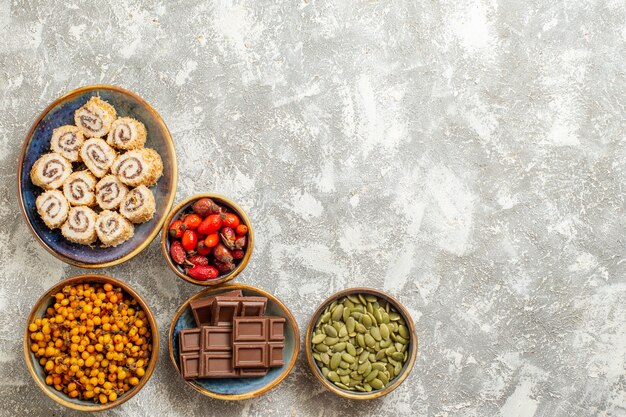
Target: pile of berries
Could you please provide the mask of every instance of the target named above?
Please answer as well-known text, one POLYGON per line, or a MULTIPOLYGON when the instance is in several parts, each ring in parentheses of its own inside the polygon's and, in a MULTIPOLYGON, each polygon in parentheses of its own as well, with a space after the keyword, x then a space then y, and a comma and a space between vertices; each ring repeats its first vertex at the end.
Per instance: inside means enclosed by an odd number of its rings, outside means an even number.
POLYGON ((236 214, 227 211, 226 207, 221 206, 208 198, 200 198, 191 207, 191 212, 185 212, 169 225, 170 249, 170 255, 174 263, 183 268, 186 275, 197 280, 204 281, 217 278, 235 269, 237 263, 245 256, 248 240, 248 228, 236 214))

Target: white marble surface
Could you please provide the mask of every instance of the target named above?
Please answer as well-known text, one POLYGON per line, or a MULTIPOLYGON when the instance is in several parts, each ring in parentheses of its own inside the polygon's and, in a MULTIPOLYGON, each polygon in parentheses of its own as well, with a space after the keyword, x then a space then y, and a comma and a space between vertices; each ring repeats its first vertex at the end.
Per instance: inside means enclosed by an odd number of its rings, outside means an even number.
MULTIPOLYGON (((294 312, 302 330, 318 303, 334 291, 353 286, 374 286, 398 296, 411 311, 422 340, 414 373, 391 396, 367 403, 348 402, 325 392, 310 374, 302 354, 293 373, 275 390, 257 399, 232 404, 201 397, 182 383, 163 350, 154 377, 134 399, 105 415, 134 416, 345 416, 626 416, 626 286, 624 192, 626 185, 626 6, 623 0, 550 1, 546 0, 336 1, 111 1, 104 4, 74 0, 45 2, 0 0, 0 380, 1 416, 77 415, 58 407, 35 388, 22 361, 21 338, 25 317, 40 294, 59 279, 82 272, 50 256, 32 237, 17 210, 16 165, 23 137, 36 115, 53 99, 78 86, 98 83, 117 84, 143 95, 162 114, 176 141, 180 171, 177 201, 195 192, 212 191, 229 195, 249 211, 259 241, 249 266, 237 280, 275 292, 294 312)), ((173 314, 181 302, 199 289, 169 273, 156 242, 134 260, 102 272, 127 280, 145 297, 157 314, 162 343, 173 314)))

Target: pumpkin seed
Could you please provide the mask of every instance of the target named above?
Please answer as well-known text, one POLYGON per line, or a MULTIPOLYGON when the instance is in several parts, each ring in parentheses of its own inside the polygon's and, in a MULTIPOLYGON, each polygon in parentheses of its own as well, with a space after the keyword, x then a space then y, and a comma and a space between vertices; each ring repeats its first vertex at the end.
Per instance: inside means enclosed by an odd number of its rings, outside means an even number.
POLYGON ((353 295, 347 295, 347 298, 352 302, 356 304, 360 304, 361 302, 359 298, 357 296, 353 295))
POLYGON ((357 360, 353 356, 346 352, 344 352, 341 354, 341 358, 346 362, 350 364, 356 363, 354 362, 357 360))
POLYGON ((364 350, 360 355, 358 361, 359 364, 361 364, 368 360, 369 352, 364 350))
POLYGON ((376 378, 379 372, 378 370, 373 370, 365 377, 364 381, 367 382, 369 382, 376 378))
POLYGON ((365 298, 362 294, 359 294, 357 295, 359 300, 360 300, 361 304, 366 305, 367 303, 366 299, 365 298))
POLYGON ((345 320, 346 324, 346 328, 349 334, 353 333, 355 331, 356 321, 352 316, 350 316, 345 320))
POLYGON ((400 373, 402 369, 402 365, 399 363, 395 365, 394 370, 394 376, 398 376, 400 373))
POLYGON ((356 349, 352 343, 348 342, 346 345, 346 350, 349 354, 353 356, 357 356, 357 352, 356 349))
POLYGON ((330 346, 335 345, 338 341, 339 339, 336 337, 326 337, 323 342, 324 345, 330 346))
POLYGON ((319 352, 325 352, 329 350, 328 346, 324 344, 318 344, 314 346, 314 349, 318 351, 319 352))
POLYGON ((383 385, 387 385, 389 382, 389 378, 386 373, 387 372, 382 371, 378 373, 377 378, 381 380, 382 383, 383 381, 383 385))
POLYGON ((402 325, 399 325, 398 330, 398 332, 403 338, 408 339, 409 337, 409 332, 406 326, 402 325))
MULTIPOLYGON (((361 323, 363 327, 367 329, 370 328, 372 325, 372 320, 370 316, 368 315, 363 315, 361 319, 361 323)), ((358 332, 358 328, 357 326, 357 330, 358 332)))
POLYGON ((357 344, 363 348, 366 346, 364 339, 364 335, 360 333, 356 335, 357 343, 357 344))
POLYGON ((334 384, 339 387, 346 390, 350 390, 350 388, 344 384, 340 382, 335 382, 334 384))
POLYGON ((332 313, 331 317, 333 321, 339 321, 343 316, 343 311, 344 307, 342 304, 338 304, 332 311, 332 313))
POLYGON ((339 364, 341 361, 341 353, 336 353, 331 357, 329 365, 331 370, 335 370, 338 368, 339 364))
POLYGON ((338 333, 338 335, 341 339, 342 338, 348 335, 348 331, 345 325, 342 325, 338 333))
POLYGON ((400 352, 396 352, 392 354, 392 358, 397 361, 403 361, 404 359, 404 354, 400 352))
POLYGON ((338 333, 336 329, 330 325, 325 325, 324 328, 324 332, 325 332, 327 336, 335 337, 335 339, 338 335, 338 333))
POLYGON ((326 335, 324 334, 317 334, 319 335, 315 335, 312 339, 312 343, 314 344, 318 344, 323 342, 326 337, 326 335))
POLYGON ((327 376, 328 379, 333 382, 336 382, 340 380, 339 376, 336 372, 332 371, 330 371, 327 376))
POLYGON ((350 374, 350 376, 353 380, 360 381, 363 379, 363 376, 361 375, 356 371, 352 371, 350 374))
MULTIPOLYGON (((357 323, 356 326, 356 331, 359 333, 366 333, 367 330, 365 326, 361 323, 357 323)), ((363 320, 365 317, 369 317, 367 316, 363 316, 363 320)))
POLYGON ((332 346, 332 350, 335 352, 340 352, 346 349, 346 342, 339 342, 332 346))
POLYGON ((364 336, 365 340, 365 344, 369 347, 373 347, 374 346, 376 342, 374 338, 369 334, 365 334, 364 336))
POLYGON ((321 361, 321 357, 319 353, 315 352, 314 351, 312 355, 315 360, 316 358, 316 361, 321 361))
POLYGON ((384 385, 383 385, 382 381, 376 378, 369 382, 372 388, 377 389, 382 389, 384 385))
POLYGON ((354 307, 354 303, 348 298, 344 298, 342 303, 344 304, 344 308, 352 309, 354 307))
POLYGON ((398 313, 394 312, 390 312, 389 315, 390 321, 399 321, 401 317, 400 316, 398 313))
POLYGON ((348 369, 350 368, 350 364, 349 363, 342 360, 339 364, 339 367, 343 369, 348 369))
POLYGON ((390 333, 389 327, 384 323, 381 323, 379 327, 380 334, 382 338, 386 340, 389 339, 390 333))
POLYGON ((384 371, 386 370, 386 367, 384 363, 380 362, 376 362, 372 364, 372 368, 373 370, 384 371))
POLYGON ((392 341, 389 339, 385 339, 387 340, 382 340, 380 343, 380 347, 381 349, 385 349, 391 345, 392 341))
POLYGON ((358 366, 357 371, 360 374, 368 374, 371 370, 371 366, 370 362, 366 361, 364 362, 358 366))
POLYGON ((345 306, 343 310, 342 317, 344 324, 350 316, 351 310, 351 308, 347 306, 345 306))
POLYGON ((387 324, 390 323, 390 318, 388 313, 387 312, 383 312, 382 315, 382 323, 383 323, 387 324))
POLYGON ((344 376, 340 376, 340 380, 343 384, 348 385, 350 385, 350 382, 351 380, 349 375, 342 375, 344 376))
POLYGON ((376 308, 377 309, 374 309, 372 313, 374 317, 379 324, 383 322, 383 318, 380 309, 376 308))
POLYGON ((330 355, 327 353, 325 352, 318 355, 320 356, 322 363, 328 365, 330 361, 330 355))
POLYGON ((364 387, 360 385, 356 385, 355 388, 357 390, 361 392, 366 392, 365 388, 364 387))
POLYGON ((374 309, 372 303, 369 303, 369 301, 366 305, 366 309, 369 314, 372 314, 374 309))
POLYGON ((381 332, 380 334, 380 329, 377 327, 371 327, 370 329, 370 333, 373 338, 377 341, 381 341, 382 339, 381 332))
POLYGON ((372 386, 368 383, 364 383, 362 384, 366 392, 371 392, 372 390, 372 386))
POLYGON ((373 295, 369 294, 366 294, 364 297, 367 301, 373 303, 373 302, 377 302, 377 297, 373 295))
POLYGON ((380 361, 381 360, 387 356, 386 354, 386 350, 381 350, 376 353, 375 358, 376 361, 380 361))
POLYGON ((339 376, 343 376, 348 375, 351 373, 351 370, 349 369, 338 368, 336 371, 339 376))
POLYGON ((373 363, 374 362, 376 361, 375 354, 371 353, 370 353, 368 357, 369 362, 373 363))
POLYGON ((396 335, 396 341, 404 345, 408 343, 408 339, 407 339, 403 337, 398 335, 397 337, 396 335))

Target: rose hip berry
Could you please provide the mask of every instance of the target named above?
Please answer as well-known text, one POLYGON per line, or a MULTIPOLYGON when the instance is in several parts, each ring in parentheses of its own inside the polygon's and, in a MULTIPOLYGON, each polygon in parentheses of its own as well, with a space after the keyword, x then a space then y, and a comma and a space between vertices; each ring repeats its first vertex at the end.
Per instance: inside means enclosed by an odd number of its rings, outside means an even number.
POLYGON ((193 230, 197 229, 198 227, 201 223, 203 219, 198 215, 196 214, 188 214, 183 221, 183 223, 186 229, 193 230))
POLYGON ((203 281, 210 279, 214 279, 219 276, 219 272, 216 268, 212 266, 201 265, 197 265, 188 269, 187 273, 190 277, 198 280, 203 281))
POLYGON ((191 251, 195 250, 196 247, 198 242, 197 239, 197 235, 195 231, 193 230, 185 230, 182 237, 182 244, 183 248, 187 251, 191 251))
POLYGON ((207 247, 212 248, 214 247, 219 243, 220 239, 219 234, 215 233, 213 234, 211 234, 206 237, 205 241, 204 241, 207 247))
POLYGON ((243 235, 244 235, 248 232, 248 228, 246 225, 242 224, 241 224, 236 227, 236 234, 240 236, 243 235))
POLYGON ((208 198, 201 198, 192 205, 192 209, 194 213, 198 214, 199 216, 206 217, 210 214, 217 214, 221 212, 221 207, 212 200, 208 198))
POLYGON ((197 240, 199 240, 197 245, 196 248, 197 253, 201 255, 207 255, 211 253, 211 248, 207 246, 204 240, 200 239, 197 240))
POLYGON ((235 233, 233 229, 229 227, 223 227, 221 231, 220 236, 222 242, 227 248, 231 250, 234 249, 235 241, 236 237, 235 233))
POLYGON ((170 225, 169 230, 169 234, 171 238, 178 238, 182 237, 183 231, 181 227, 184 223, 180 220, 176 220, 170 225))
POLYGON ((187 259, 187 261, 196 266, 204 266, 208 265, 208 258, 205 256, 199 255, 195 255, 187 259))
POLYGON ((224 225, 234 229, 238 226, 240 225, 240 220, 238 216, 232 213, 225 213, 223 221, 224 225))
POLYGON ((222 216, 218 214, 211 214, 202 221, 198 228, 198 232, 203 234, 208 235, 218 232, 222 226, 223 222, 222 216))
POLYGON ((185 262, 186 256, 185 251, 180 241, 174 241, 170 246, 170 254, 172 258, 173 261, 179 264, 183 264, 185 262))

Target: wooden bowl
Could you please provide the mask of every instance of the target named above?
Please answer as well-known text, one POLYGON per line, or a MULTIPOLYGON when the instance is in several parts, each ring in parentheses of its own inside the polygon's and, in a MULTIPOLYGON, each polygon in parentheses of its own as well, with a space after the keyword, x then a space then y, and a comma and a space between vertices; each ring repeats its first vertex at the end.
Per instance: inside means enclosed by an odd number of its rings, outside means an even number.
POLYGON ((243 291, 244 296, 262 296, 268 299, 266 315, 280 316, 286 318, 285 337, 283 355, 284 366, 280 368, 272 368, 266 376, 255 378, 232 378, 183 380, 187 384, 200 393, 206 396, 223 400, 242 400, 257 397, 276 387, 292 370, 295 365, 300 348, 300 334, 295 317, 283 303, 270 293, 255 287, 242 284, 228 284, 217 287, 209 287, 188 299, 175 313, 170 328, 168 338, 170 360, 179 373, 179 359, 178 332, 186 328, 191 328, 196 326, 189 304, 193 300, 203 297, 220 293, 239 289, 243 291))
POLYGON ((229 281, 235 278, 247 265, 251 256, 254 245, 254 232, 250 220, 244 210, 233 201, 225 196, 211 193, 200 193, 187 198, 176 205, 167 217, 163 225, 161 236, 161 245, 163 254, 168 265, 172 271, 176 273, 179 277, 193 284, 205 286, 215 286, 229 281), (175 218, 176 218, 196 201, 205 197, 212 199, 215 203, 225 206, 232 212, 238 215, 242 224, 245 224, 248 228, 247 236, 248 240, 244 257, 239 261, 234 270, 219 276, 215 279, 204 281, 199 281, 188 276, 181 267, 173 262, 170 255, 170 248, 169 227, 175 218))
POLYGON ((49 252, 63 261, 84 268, 104 268, 125 262, 143 251, 157 236, 175 198, 177 182, 177 167, 176 154, 171 136, 163 120, 151 105, 135 93, 115 86, 101 85, 93 85, 76 89, 55 100, 36 118, 25 139, 18 165, 18 198, 22 214, 30 230, 39 243, 49 252), (150 187, 155 196, 156 212, 153 218, 145 223, 135 225, 133 237, 120 245, 111 247, 81 245, 69 241, 62 236, 60 229, 49 229, 38 214, 35 203, 37 196, 44 191, 33 184, 30 178, 30 171, 35 162, 41 155, 49 152, 52 130, 63 125, 74 124, 74 112, 93 96, 99 96, 114 106, 120 117, 132 117, 140 121, 145 125, 147 132, 146 147, 155 149, 161 156, 163 163, 163 175, 155 186, 150 187))
POLYGON ((306 357, 311 370, 314 375, 326 389, 342 397, 357 400, 367 400, 381 397, 391 392, 399 386, 406 378, 410 373, 414 365, 418 348, 418 340, 416 330, 413 322, 406 308, 397 300, 391 296, 381 291, 371 288, 351 288, 336 293, 327 298, 318 308, 313 315, 308 325, 305 340, 305 347, 306 357), (324 309, 334 301, 351 294, 370 294, 383 299, 390 303, 405 320, 410 334, 410 338, 408 352, 408 356, 400 374, 389 382, 390 383, 382 389, 369 392, 352 391, 343 389, 335 385, 324 377, 313 357, 311 340, 315 326, 324 309))
POLYGON ((157 325, 153 313, 143 299, 127 284, 117 279, 108 276, 97 274, 86 274, 75 276, 62 280, 48 290, 35 304, 28 317, 24 332, 23 347, 26 365, 37 386, 49 397, 56 402, 68 408, 81 411, 102 411, 118 406, 127 401, 139 392, 147 382, 154 370, 158 359, 159 341, 157 325), (140 383, 123 394, 115 401, 104 404, 95 403, 90 400, 80 400, 76 398, 71 398, 67 395, 46 384, 44 371, 34 354, 30 349, 30 338, 28 325, 36 319, 44 316, 45 310, 54 303, 52 296, 68 285, 76 285, 82 283, 110 283, 115 287, 119 287, 138 302, 145 313, 152 335, 152 354, 144 376, 140 378, 140 383))

